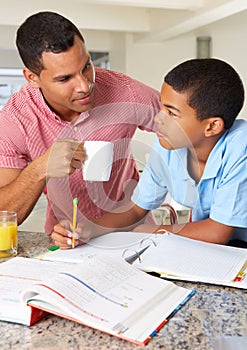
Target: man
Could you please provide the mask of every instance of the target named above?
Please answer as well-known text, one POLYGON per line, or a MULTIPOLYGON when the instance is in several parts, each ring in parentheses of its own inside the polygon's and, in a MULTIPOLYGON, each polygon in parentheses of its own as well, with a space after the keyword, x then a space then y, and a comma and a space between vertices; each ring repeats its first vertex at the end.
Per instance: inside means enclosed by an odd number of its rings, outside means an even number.
POLYGON ((155 113, 161 108, 158 92, 122 74, 102 69, 95 69, 81 33, 75 25, 61 15, 51 12, 41 12, 31 16, 18 28, 16 42, 17 48, 25 66, 23 73, 27 81, 20 91, 14 94, 1 111, 0 120, 0 209, 17 211, 19 224, 24 221, 32 210, 42 192, 47 189, 48 206, 45 232, 51 233, 53 226, 63 218, 72 218, 73 197, 78 197, 78 212, 82 218, 94 218, 114 209, 118 205, 128 201, 138 180, 138 172, 130 148, 130 143, 137 127, 149 131, 153 130, 155 113), (110 181, 103 183, 91 183, 83 181, 81 168, 86 156, 82 143, 86 140, 99 140, 114 142, 114 161, 110 181))
MULTIPOLYGON (((74 236, 77 240, 76 244, 80 244, 97 235, 107 232, 116 230, 131 229, 140 224, 134 231, 151 232, 163 232, 167 230, 176 234, 204 241, 221 244, 226 244, 236 234, 241 238, 247 240, 247 170, 247 122, 241 119, 235 120, 243 105, 244 99, 244 91, 243 84, 237 73, 230 65, 223 61, 215 59, 194 59, 182 63, 174 68, 166 76, 161 91, 161 97, 162 109, 155 118, 158 126, 157 138, 154 142, 152 152, 129 205, 116 212, 107 214, 90 222, 83 222, 79 224, 74 236), (168 192, 176 202, 192 209, 192 221, 185 224, 164 225, 160 226, 141 224, 143 220, 149 211, 159 207, 165 199, 168 192)), ((69 226, 65 223, 55 227, 52 236, 56 244, 64 248, 71 247, 69 226)))

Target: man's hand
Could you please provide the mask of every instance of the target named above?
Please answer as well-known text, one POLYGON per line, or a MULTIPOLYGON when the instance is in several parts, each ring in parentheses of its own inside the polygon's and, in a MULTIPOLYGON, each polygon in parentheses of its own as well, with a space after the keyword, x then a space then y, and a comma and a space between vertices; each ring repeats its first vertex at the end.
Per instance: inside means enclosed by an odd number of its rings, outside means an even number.
POLYGON ((55 141, 53 145, 46 151, 42 157, 46 163, 46 178, 58 178, 65 177, 70 175, 77 169, 81 168, 83 163, 87 159, 86 153, 83 146, 83 143, 77 140, 71 139, 64 139, 55 141))

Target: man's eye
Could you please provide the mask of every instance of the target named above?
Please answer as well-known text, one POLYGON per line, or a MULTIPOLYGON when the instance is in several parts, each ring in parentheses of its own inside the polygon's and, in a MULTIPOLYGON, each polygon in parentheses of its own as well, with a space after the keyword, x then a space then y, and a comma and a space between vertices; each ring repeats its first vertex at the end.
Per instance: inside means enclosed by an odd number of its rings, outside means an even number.
POLYGON ((68 76, 66 76, 61 78, 57 81, 60 82, 65 82, 69 80, 71 78, 68 76))
POLYGON ((84 68, 83 67, 82 73, 84 73, 91 68, 91 61, 89 61, 84 68))

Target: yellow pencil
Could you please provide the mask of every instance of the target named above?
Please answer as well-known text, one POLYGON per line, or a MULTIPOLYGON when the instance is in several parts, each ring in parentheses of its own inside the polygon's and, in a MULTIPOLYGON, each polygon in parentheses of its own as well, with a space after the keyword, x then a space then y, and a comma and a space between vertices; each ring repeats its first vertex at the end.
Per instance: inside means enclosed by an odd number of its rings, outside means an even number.
MULTIPOLYGON (((78 200, 79 199, 75 198, 73 200, 73 213, 72 228, 72 233, 74 233, 77 225, 77 210, 78 200)), ((72 248, 74 248, 74 246, 75 240, 73 236, 72 237, 72 248)))

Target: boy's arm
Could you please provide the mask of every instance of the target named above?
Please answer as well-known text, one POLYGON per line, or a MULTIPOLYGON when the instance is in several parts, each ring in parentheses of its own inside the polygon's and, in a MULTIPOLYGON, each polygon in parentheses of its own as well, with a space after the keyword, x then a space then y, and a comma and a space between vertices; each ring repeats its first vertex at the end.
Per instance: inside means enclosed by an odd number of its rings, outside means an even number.
POLYGON ((214 243, 221 244, 227 244, 231 237, 234 231, 234 227, 225 225, 209 218, 204 220, 192 222, 184 224, 166 225, 155 226, 147 225, 140 225, 134 229, 134 231, 143 232, 149 232, 156 233, 159 231, 166 230, 173 233, 193 239, 214 243))
MULTIPOLYGON (((129 202, 128 204, 117 209, 113 212, 105 214, 101 217, 91 220, 85 220, 84 222, 78 223, 77 227, 75 231, 75 236, 76 240, 75 245, 79 245, 88 242, 91 238, 99 236, 106 233, 118 231, 131 231, 136 225, 140 225, 144 220, 149 211, 139 207, 132 202, 129 202)), ((60 224, 55 225, 51 237, 55 245, 59 246, 60 248, 65 249, 71 248, 71 239, 72 235, 71 230, 71 222, 66 220, 59 223, 60 224)))

